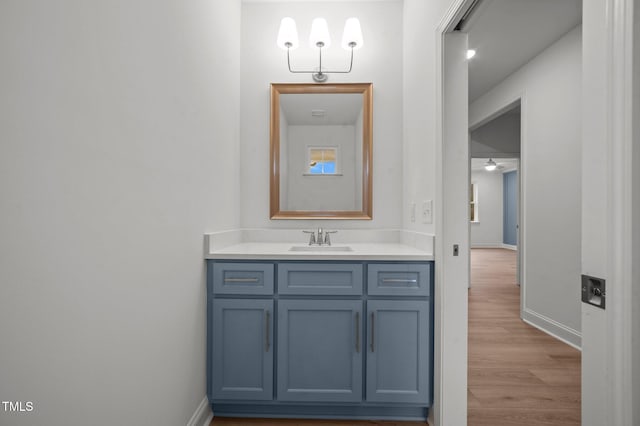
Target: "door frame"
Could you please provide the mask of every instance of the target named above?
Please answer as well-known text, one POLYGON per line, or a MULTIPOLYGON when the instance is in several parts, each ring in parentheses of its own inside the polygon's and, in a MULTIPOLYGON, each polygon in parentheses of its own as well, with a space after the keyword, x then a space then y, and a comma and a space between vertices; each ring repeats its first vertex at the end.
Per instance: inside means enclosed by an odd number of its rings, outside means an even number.
POLYGON ((527 134, 526 130, 527 126, 527 98, 525 90, 520 92, 516 92, 514 96, 505 98, 497 107, 494 111, 482 116, 474 117, 470 114, 469 121, 469 132, 483 125, 502 115, 519 104, 521 109, 520 114, 520 152, 518 160, 517 176, 518 194, 517 217, 518 222, 517 241, 518 283, 520 287, 520 319, 525 318, 526 302, 526 247, 525 249, 526 235, 525 195, 526 169, 524 163, 527 153, 527 134))
MULTIPOLYGON (((606 202, 604 225, 606 229, 606 246, 605 277, 607 281, 607 304, 605 314, 606 329, 604 335, 586 335, 592 345, 606 341, 604 359, 590 359, 587 363, 583 362, 583 377, 590 372, 590 362, 599 363, 607 370, 605 418, 610 425, 619 426, 637 423, 638 419, 633 419, 633 407, 640 390, 634 387, 633 378, 634 365, 633 340, 632 320, 638 313, 638 293, 633 291, 633 258, 640 254, 633 252, 633 114, 633 84, 634 0, 605 0, 606 13, 600 19, 605 26, 606 38, 604 53, 607 58, 605 69, 607 110, 605 116, 600 118, 602 126, 606 129, 605 146, 607 160, 605 167, 606 194, 600 194, 606 202)), ((603 395, 602 389, 582 388, 588 402, 596 401, 603 395)), ((591 266, 583 257, 583 273, 591 266)), ((588 307, 583 304, 583 321, 588 307)), ((587 408, 583 402, 583 420, 587 408)), ((583 204, 583 213, 588 206, 583 204)))
MULTIPOLYGON (((603 311, 604 325, 593 334, 583 332, 583 344, 603 344, 602 354, 583 364, 583 377, 595 368, 607 372, 609 380, 604 380, 599 387, 582 387, 583 424, 596 426, 598 419, 586 415, 597 409, 611 426, 632 425, 634 388, 632 378, 632 320, 634 312, 632 281, 633 277, 632 258, 639 253, 633 253, 632 218, 632 151, 633 144, 632 117, 633 59, 633 0, 605 0, 601 6, 599 0, 583 0, 591 10, 599 9, 607 12, 592 15, 583 25, 583 33, 600 33, 604 38, 603 44, 597 46, 583 45, 583 53, 593 54, 595 48, 602 61, 602 72, 597 72, 582 86, 586 88, 588 83, 604 84, 606 91, 588 99, 583 108, 593 108, 592 102, 605 102, 606 115, 595 118, 606 133, 604 142, 607 158, 603 163, 604 191, 600 193, 604 216, 597 219, 597 224, 606 228, 606 259, 595 260, 594 268, 601 271, 609 284, 607 310, 603 311)), ((451 354, 456 346, 452 340, 467 338, 467 328, 458 323, 467 320, 466 304, 461 303, 465 309, 463 314, 459 301, 436 293, 435 316, 436 326, 442 326, 452 315, 441 308, 446 301, 447 310, 461 315, 456 321, 457 326, 444 328, 435 334, 436 340, 434 413, 435 425, 466 425, 466 377, 462 378, 456 369, 466 372, 466 346, 463 354, 451 354), (443 357, 452 355, 446 364, 442 364, 443 357), (452 412, 456 398, 458 413, 452 412)), ((451 117, 445 116, 446 106, 455 100, 444 90, 444 69, 445 37, 468 7, 472 0, 453 0, 436 30, 436 162, 437 172, 436 193, 440 202, 436 213, 439 218, 445 217, 445 199, 446 182, 442 177, 447 166, 443 152, 446 141, 443 137, 443 127, 451 117)), ((450 282, 444 242, 449 236, 451 229, 442 225, 440 220, 436 228, 436 289, 441 290, 454 283, 450 282)), ((583 227, 583 239, 596 237, 600 233, 583 227)), ((583 243, 583 273, 592 266, 585 256, 583 243)), ((583 119, 583 138, 589 138, 585 124, 583 119)), ((457 226, 468 230, 468 220, 465 226, 461 221, 457 226)), ((585 317, 585 309, 583 304, 583 329, 585 317)), ((586 207, 583 201, 583 216, 586 207)))
MULTIPOLYGON (((448 67, 445 73, 445 54, 452 51, 447 42, 455 26, 474 0, 454 0, 436 27, 436 193, 435 215, 436 235, 434 244, 435 260, 434 325, 434 403, 429 415, 429 423, 433 425, 452 425, 461 426, 467 424, 467 354, 468 312, 467 305, 469 272, 468 249, 469 236, 468 195, 469 180, 468 155, 468 82, 466 60, 462 59, 455 73, 448 67), (464 163, 454 165, 464 173, 449 180, 451 169, 446 168, 445 159, 452 155, 447 153, 445 139, 452 139, 463 150, 461 139, 455 139, 455 131, 462 126, 461 137, 466 147, 466 155, 460 160, 464 163), (458 86, 453 85, 449 91, 444 83, 461 74, 465 76, 458 86), (461 257, 453 258, 451 242, 459 244, 461 257), (461 186, 460 192, 447 190, 448 185, 461 186), (451 204, 456 205, 464 203, 464 207, 448 209, 444 206, 451 204), (445 211, 461 216, 454 220, 445 211), (461 178, 465 179, 466 185, 458 185, 461 178), (444 114, 448 107, 452 113, 444 114), (455 104, 460 104, 460 109, 455 108, 455 104)), ((466 34, 460 34, 463 38, 466 51, 466 34)))

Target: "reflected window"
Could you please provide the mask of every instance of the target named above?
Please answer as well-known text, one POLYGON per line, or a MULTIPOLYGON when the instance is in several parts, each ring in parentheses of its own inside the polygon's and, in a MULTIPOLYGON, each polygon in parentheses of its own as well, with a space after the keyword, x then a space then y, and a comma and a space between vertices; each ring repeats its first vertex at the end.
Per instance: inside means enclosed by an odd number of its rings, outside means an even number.
POLYGON ((478 190, 477 183, 471 183, 470 188, 470 222, 479 222, 478 215, 478 190))
POLYGON ((330 148, 323 147, 321 148, 309 148, 308 162, 309 166, 309 174, 318 175, 333 174, 337 174, 337 148, 334 147, 330 148))

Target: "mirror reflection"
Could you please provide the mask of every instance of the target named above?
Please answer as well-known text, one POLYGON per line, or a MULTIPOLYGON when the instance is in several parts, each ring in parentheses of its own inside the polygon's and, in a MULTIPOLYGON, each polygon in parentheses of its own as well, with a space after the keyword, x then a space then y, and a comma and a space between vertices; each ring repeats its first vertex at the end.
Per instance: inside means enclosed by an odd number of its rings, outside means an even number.
POLYGON ((322 86, 314 85, 273 85, 272 87, 272 130, 271 141, 273 169, 271 187, 271 217, 275 219, 284 218, 302 218, 371 219, 371 163, 371 84, 322 86))

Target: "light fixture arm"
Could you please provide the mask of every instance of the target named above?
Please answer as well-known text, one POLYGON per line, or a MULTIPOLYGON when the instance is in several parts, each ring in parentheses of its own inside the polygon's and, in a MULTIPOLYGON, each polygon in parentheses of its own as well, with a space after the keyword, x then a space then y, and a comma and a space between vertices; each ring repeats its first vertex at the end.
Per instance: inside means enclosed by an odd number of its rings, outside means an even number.
POLYGON ((290 52, 291 44, 286 42, 285 46, 287 47, 287 60, 288 68, 291 73, 308 73, 312 74, 314 81, 319 82, 326 82, 328 78, 327 73, 349 73, 352 71, 354 51, 355 43, 350 43, 349 45, 351 49, 349 68, 346 70, 327 71, 322 69, 322 49, 324 45, 321 41, 317 45, 319 52, 319 65, 318 70, 293 70, 291 66, 290 56, 290 52))

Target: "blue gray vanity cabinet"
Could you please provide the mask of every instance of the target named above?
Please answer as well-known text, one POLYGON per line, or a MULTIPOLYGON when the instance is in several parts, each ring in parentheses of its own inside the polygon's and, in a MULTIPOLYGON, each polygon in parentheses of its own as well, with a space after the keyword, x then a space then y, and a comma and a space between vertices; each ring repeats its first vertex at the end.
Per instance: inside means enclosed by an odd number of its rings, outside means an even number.
POLYGON ((432 400, 433 321, 432 317, 433 261, 299 260, 283 260, 208 260, 207 289, 207 369, 208 373, 207 394, 215 415, 222 417, 267 417, 420 420, 426 419, 432 400))
POLYGON ((362 398, 362 371, 361 336, 362 300, 284 300, 278 300, 278 368, 277 379, 278 401, 359 402, 362 398))
POLYGON ((422 403, 430 400, 430 376, 431 354, 429 341, 430 335, 430 319, 429 302, 420 300, 368 300, 367 307, 368 330, 367 337, 367 380, 366 399, 373 402, 422 403))
POLYGON ((214 299, 212 308, 213 324, 212 342, 213 346, 211 370, 212 397, 216 399, 257 400, 271 400, 273 396, 273 300, 232 299, 214 299))

